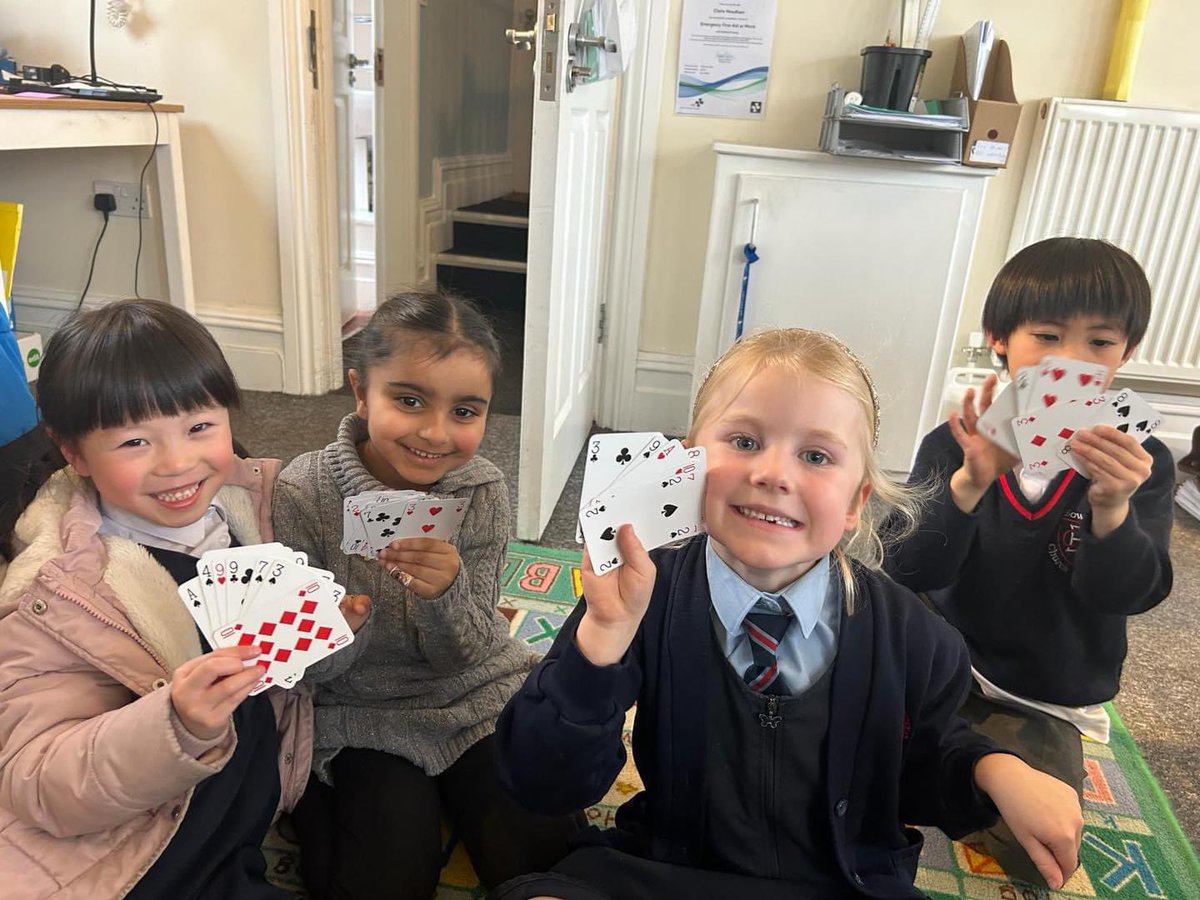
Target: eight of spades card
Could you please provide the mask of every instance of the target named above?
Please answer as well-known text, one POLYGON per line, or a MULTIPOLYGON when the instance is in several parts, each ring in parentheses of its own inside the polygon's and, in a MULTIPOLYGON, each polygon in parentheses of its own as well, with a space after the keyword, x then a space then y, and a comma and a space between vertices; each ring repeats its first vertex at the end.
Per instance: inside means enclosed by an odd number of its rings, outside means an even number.
POLYGON ((1052 408, 1018 417, 1012 420, 1012 428, 1022 461, 1028 470, 1050 474, 1066 468, 1068 463, 1059 453, 1077 430, 1094 424, 1093 419, 1104 406, 1104 394, 1090 398, 1057 402, 1052 408))
POLYGON ((1020 457, 1026 471, 1052 475, 1071 465, 1087 477, 1086 467, 1072 454, 1070 441, 1077 430, 1101 424, 1123 425, 1141 441, 1157 427, 1158 417, 1152 408, 1129 390, 1107 396, 1102 393, 1109 374, 1104 364, 1046 355, 1037 365, 1022 367, 1016 374, 1013 385, 996 396, 992 404, 979 418, 977 426, 980 433, 1009 452, 1020 457))
MULTIPOLYGON (((1141 444, 1161 425, 1162 417, 1149 403, 1130 389, 1122 389, 1114 393, 1100 398, 1101 402, 1095 410, 1087 426, 1110 425, 1123 433, 1132 434, 1141 444)), ((1072 453, 1069 441, 1058 450, 1060 458, 1083 475, 1089 477, 1086 465, 1072 453)))
POLYGON ((609 490, 590 502, 581 516, 582 528, 594 571, 603 574, 622 565, 624 561, 616 543, 616 532, 622 524, 631 523, 639 539, 647 550, 696 534, 701 530, 706 458, 704 448, 684 448, 677 442, 672 442, 652 455, 632 475, 618 480, 609 490))

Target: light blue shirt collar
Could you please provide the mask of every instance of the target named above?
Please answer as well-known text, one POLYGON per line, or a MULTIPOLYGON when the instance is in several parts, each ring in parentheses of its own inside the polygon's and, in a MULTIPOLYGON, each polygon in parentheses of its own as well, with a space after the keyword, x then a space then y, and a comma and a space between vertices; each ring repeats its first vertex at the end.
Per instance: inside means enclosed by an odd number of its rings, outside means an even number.
POLYGON ((738 635, 745 616, 761 598, 765 598, 768 606, 775 605, 785 611, 790 610, 803 636, 808 638, 820 619, 822 609, 829 593, 830 559, 828 555, 816 563, 809 571, 777 593, 767 594, 748 584, 720 558, 709 539, 706 545, 706 567, 712 605, 727 634, 738 635))

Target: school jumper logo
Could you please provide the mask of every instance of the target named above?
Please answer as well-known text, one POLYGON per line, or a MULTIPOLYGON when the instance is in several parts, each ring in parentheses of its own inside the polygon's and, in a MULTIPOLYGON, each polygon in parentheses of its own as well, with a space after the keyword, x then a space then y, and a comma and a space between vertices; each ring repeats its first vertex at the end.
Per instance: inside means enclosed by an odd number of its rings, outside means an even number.
POLYGON ((1075 510, 1069 510, 1063 516, 1058 525, 1054 540, 1048 547, 1048 553, 1052 562, 1063 572, 1068 572, 1073 568, 1076 549, 1082 537, 1084 514, 1075 510))

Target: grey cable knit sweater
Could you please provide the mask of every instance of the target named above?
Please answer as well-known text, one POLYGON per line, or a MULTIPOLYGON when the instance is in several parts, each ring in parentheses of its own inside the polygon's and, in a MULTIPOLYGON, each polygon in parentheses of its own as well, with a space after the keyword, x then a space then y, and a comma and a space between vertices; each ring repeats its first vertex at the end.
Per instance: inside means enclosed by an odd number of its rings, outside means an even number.
POLYGON ((477 456, 428 488, 433 496, 470 498, 468 513, 454 541, 463 562, 456 580, 441 597, 428 601, 410 593, 375 561, 341 553, 343 497, 386 488, 368 472, 357 451, 357 444, 367 438, 365 422, 352 413, 340 423, 337 439, 322 450, 309 452, 293 460, 277 478, 273 511, 276 540, 308 554, 311 564, 329 569, 349 593, 365 593, 372 599, 372 613, 351 646, 308 669, 304 681, 315 688, 314 770, 326 783, 331 780, 329 762, 344 746, 392 752, 436 776, 447 768, 468 748, 492 732, 502 707, 521 685, 537 657, 509 636, 508 622, 496 609, 510 526, 510 504, 502 473, 489 461, 477 456))

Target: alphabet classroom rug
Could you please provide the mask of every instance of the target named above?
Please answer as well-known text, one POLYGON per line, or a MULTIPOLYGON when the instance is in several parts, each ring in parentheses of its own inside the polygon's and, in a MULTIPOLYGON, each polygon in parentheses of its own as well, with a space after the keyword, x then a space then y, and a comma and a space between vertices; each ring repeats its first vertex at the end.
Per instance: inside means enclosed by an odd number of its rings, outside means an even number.
MULTIPOLYGON (((923 829, 926 839, 916 886, 937 900, 968 898, 975 900, 1046 900, 1061 898, 1119 898, 1123 900, 1200 898, 1200 861, 1176 821, 1169 804, 1113 707, 1108 707, 1113 723, 1111 742, 1107 746, 1084 740, 1085 765, 1088 775, 1084 793, 1085 830, 1080 854, 1082 865, 1061 891, 1053 892, 1010 881, 993 859, 971 846, 951 841, 936 829, 923 829)), ((546 652, 581 592, 579 552, 512 543, 502 579, 500 610, 509 620, 512 635, 535 651, 546 652)), ((299 854, 286 820, 264 842, 269 876, 280 886, 303 894, 298 869, 299 854)), ((462 848, 447 835, 448 858, 436 900, 481 900, 485 895, 462 848)), ((601 827, 612 826, 616 808, 642 788, 630 752, 626 767, 600 803, 586 811, 589 821, 601 827)), ((629 745, 634 713, 629 711, 624 739, 629 745)))

